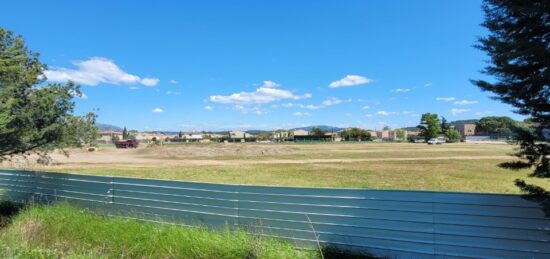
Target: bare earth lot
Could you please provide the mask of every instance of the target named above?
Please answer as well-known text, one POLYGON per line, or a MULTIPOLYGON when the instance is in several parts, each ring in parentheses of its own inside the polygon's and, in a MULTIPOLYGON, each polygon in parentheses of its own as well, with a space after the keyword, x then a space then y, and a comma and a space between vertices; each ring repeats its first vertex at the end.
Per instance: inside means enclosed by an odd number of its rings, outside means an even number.
MULTIPOLYGON (((526 176, 529 170, 511 171, 499 168, 497 164, 515 159, 510 154, 514 152, 514 146, 503 144, 473 144, 461 143, 432 146, 424 144, 394 143, 375 143, 279 144, 231 143, 229 144, 178 144, 132 150, 118 149, 107 147, 95 152, 89 152, 81 150, 70 150, 69 158, 59 153, 53 155, 53 164, 41 167, 33 162, 18 162, 6 163, 2 166, 30 168, 37 170, 168 179, 208 182, 269 185, 334 187, 348 187, 390 189, 439 190, 454 191, 506 193, 519 193, 512 180, 526 176)), ((546 180, 529 178, 529 182, 550 187, 550 183, 546 180)))

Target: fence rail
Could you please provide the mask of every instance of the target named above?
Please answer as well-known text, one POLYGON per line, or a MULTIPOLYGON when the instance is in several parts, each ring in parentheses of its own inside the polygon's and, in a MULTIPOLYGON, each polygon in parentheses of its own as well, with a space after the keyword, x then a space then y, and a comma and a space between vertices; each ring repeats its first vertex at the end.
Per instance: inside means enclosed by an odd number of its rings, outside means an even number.
POLYGON ((314 246, 318 240, 322 245, 340 246, 367 252, 375 256, 405 258, 447 258, 451 257, 472 258, 508 257, 513 258, 550 258, 550 219, 545 216, 538 203, 527 200, 517 195, 504 195, 440 192, 317 188, 278 187, 213 184, 146 179, 8 170, 0 170, 0 200, 24 201, 33 200, 39 202, 65 201, 92 209, 100 209, 113 215, 157 221, 165 221, 189 225, 203 225, 213 228, 242 227, 257 234, 285 238, 300 246, 314 246))

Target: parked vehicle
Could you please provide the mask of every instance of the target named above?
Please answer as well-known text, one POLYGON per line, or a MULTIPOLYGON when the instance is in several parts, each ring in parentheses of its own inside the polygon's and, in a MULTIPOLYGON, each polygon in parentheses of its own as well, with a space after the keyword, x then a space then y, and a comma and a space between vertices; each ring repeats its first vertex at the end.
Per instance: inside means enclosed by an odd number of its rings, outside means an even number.
POLYGON ((445 140, 443 140, 439 138, 432 138, 426 142, 430 145, 438 144, 442 144, 445 143, 445 140))
POLYGON ((116 141, 115 144, 116 148, 137 148, 139 145, 139 141, 135 140, 118 140, 120 141, 116 141))

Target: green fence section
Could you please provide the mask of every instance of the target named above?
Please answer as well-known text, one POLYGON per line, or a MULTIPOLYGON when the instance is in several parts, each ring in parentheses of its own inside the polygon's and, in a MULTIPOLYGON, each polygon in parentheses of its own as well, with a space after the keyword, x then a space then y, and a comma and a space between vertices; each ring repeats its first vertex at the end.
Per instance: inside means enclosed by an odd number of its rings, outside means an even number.
POLYGON ((30 172, 31 171, 0 170, 0 200, 45 202, 64 201, 88 208, 102 210, 113 215, 163 222, 177 223, 194 226, 203 225, 213 228, 238 227, 247 229, 255 234, 285 238, 299 246, 314 247, 317 241, 324 245, 336 246, 364 251, 377 256, 403 258, 443 258, 458 257, 469 258, 550 258, 550 219, 546 218, 538 203, 527 200, 517 195, 505 195, 412 191, 397 191, 353 189, 308 188, 230 185, 86 175, 30 172))

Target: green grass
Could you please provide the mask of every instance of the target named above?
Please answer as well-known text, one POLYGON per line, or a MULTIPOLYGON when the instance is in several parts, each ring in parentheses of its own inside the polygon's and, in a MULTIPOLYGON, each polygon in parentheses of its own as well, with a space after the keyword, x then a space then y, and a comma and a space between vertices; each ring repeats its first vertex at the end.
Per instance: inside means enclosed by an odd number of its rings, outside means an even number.
MULTIPOLYGON (((500 168, 497 164, 510 160, 489 159, 483 160, 425 160, 403 161, 376 161, 333 163, 315 163, 293 164, 276 163, 272 164, 260 164, 185 166, 163 166, 161 162, 158 166, 135 166, 127 167, 112 165, 104 167, 78 167, 61 169, 56 171, 100 175, 108 175, 149 178, 219 183, 288 186, 327 187, 341 187, 387 189, 420 190, 473 192, 502 193, 521 193, 512 181, 517 178, 524 178, 531 170, 525 170, 513 171, 500 168)), ((550 189, 550 182, 545 179, 531 178, 527 181, 550 189)))
POLYGON ((230 231, 216 232, 202 228, 193 228, 178 226, 147 223, 141 221, 107 217, 78 209, 66 204, 59 204, 47 206, 34 206, 23 211, 4 229, 0 229, 0 257, 5 258, 317 258, 318 254, 313 251, 298 250, 288 243, 274 239, 262 238, 250 235, 242 231, 230 231))

